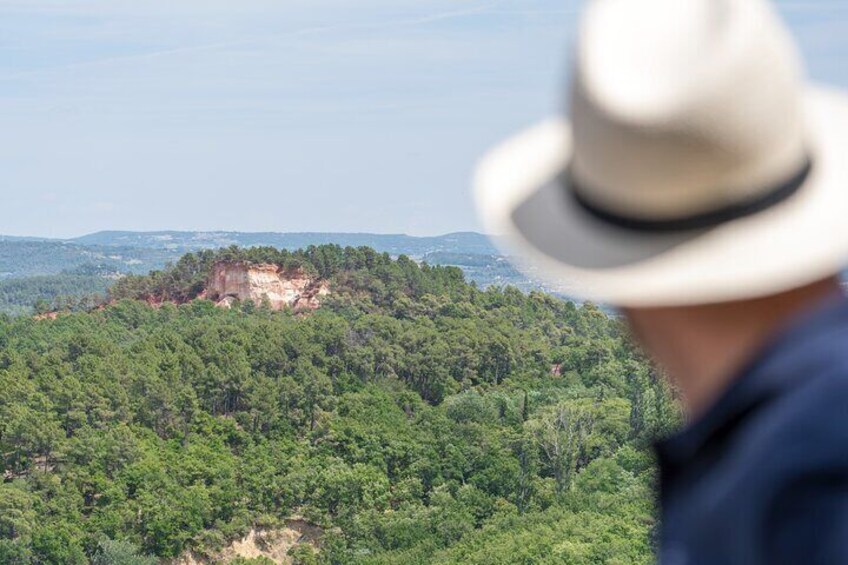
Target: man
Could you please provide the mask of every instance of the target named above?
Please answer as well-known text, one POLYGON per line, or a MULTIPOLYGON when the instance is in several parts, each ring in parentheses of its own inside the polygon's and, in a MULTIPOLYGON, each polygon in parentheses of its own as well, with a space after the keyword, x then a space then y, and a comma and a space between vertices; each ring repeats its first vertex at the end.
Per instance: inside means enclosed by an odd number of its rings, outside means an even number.
POLYGON ((510 254, 524 258, 524 267, 570 294, 619 306, 636 338, 679 388, 690 422, 682 432, 658 445, 662 519, 660 562, 668 564, 733 563, 848 563, 848 303, 842 296, 836 276, 848 261, 848 95, 804 84, 799 59, 790 36, 766 0, 598 0, 591 4, 581 27, 570 96, 570 121, 557 118, 532 128, 493 151, 480 166, 475 183, 479 207, 488 231, 499 235, 510 254))

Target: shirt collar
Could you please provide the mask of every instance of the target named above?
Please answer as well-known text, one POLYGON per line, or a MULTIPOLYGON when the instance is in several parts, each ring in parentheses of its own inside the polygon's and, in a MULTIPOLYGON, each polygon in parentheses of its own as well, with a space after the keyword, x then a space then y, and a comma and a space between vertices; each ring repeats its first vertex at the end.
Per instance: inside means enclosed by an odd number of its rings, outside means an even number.
POLYGON ((673 436, 656 443, 655 448, 662 465, 679 465, 691 458, 712 439, 733 428, 734 424, 763 402, 791 388, 807 376, 804 372, 789 370, 787 360, 796 356, 813 341, 835 329, 848 325, 848 299, 842 294, 830 296, 792 319, 773 335, 738 375, 705 414, 673 436))

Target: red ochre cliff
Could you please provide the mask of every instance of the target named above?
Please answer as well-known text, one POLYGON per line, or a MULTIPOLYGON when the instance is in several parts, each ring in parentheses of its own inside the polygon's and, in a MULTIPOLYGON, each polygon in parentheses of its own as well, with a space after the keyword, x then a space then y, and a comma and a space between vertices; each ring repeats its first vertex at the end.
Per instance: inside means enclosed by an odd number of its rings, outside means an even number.
POLYGON ((243 301, 251 301, 258 305, 266 303, 273 309, 278 310, 288 307, 296 310, 315 309, 319 307, 321 297, 329 294, 329 286, 327 282, 311 278, 302 269, 282 270, 275 264, 252 264, 240 262, 218 262, 213 267, 205 289, 204 296, 222 307, 228 307, 236 300, 243 301))

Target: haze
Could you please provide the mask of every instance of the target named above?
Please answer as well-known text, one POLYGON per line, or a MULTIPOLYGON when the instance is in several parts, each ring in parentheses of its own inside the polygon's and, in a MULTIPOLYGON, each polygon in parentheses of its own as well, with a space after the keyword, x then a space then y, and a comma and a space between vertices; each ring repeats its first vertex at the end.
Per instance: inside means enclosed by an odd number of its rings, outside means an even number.
MULTIPOLYGON (((487 2, 434 0, 183 1, 171 2, 8 0, 0 2, 0 234, 66 237, 102 230, 362 231, 422 235, 477 229, 468 184, 475 160, 492 144, 527 124, 559 110, 567 58, 580 1, 508 0, 487 2)), ((800 41, 813 79, 848 87, 848 2, 834 1, 778 3, 800 41)))

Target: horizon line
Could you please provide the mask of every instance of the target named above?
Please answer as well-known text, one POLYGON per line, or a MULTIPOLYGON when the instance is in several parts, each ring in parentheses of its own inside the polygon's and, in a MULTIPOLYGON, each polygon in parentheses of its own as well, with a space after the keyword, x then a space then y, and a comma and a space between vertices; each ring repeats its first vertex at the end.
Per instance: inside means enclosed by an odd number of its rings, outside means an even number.
POLYGON ((399 232, 341 231, 270 231, 266 230, 258 231, 244 231, 228 229, 165 229, 143 230, 104 229, 84 233, 80 235, 69 237, 59 237, 35 235, 24 235, 0 233, 0 241, 7 239, 39 240, 44 241, 70 242, 92 236, 104 234, 124 234, 145 235, 168 234, 230 234, 253 235, 337 235, 352 236, 407 237, 420 239, 445 237, 453 235, 462 235, 467 234, 484 236, 488 238, 497 237, 491 234, 473 230, 460 230, 428 235, 415 235, 399 232))

